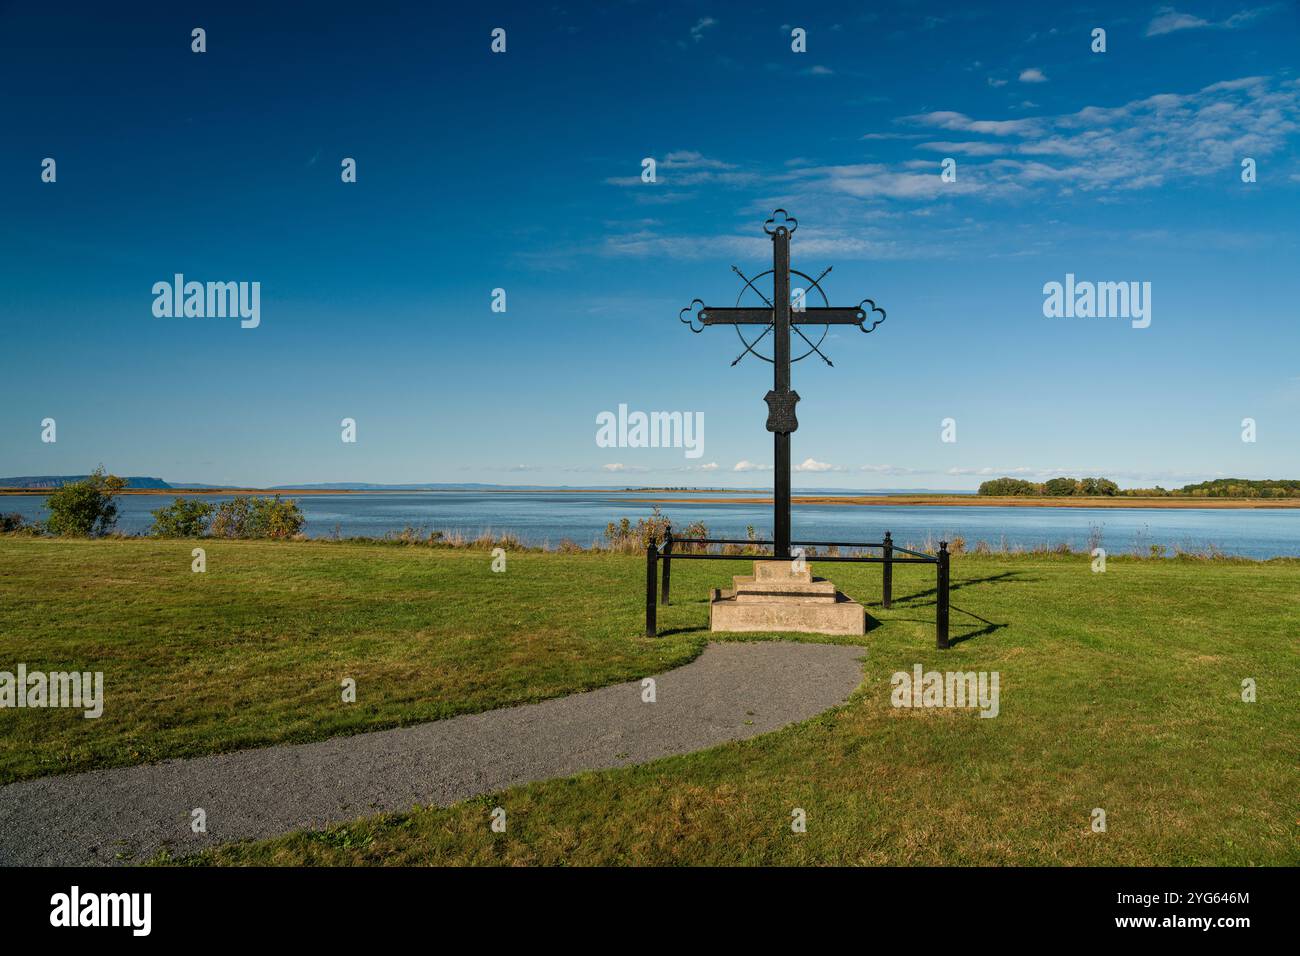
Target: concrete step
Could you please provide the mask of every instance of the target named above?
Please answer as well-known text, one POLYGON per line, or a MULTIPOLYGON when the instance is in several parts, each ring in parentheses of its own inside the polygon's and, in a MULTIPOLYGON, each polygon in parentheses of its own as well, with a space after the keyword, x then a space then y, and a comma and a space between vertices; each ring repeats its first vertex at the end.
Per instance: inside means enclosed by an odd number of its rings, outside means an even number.
POLYGON ((807 583, 812 581, 811 571, 806 568, 802 571, 793 571, 793 562, 789 560, 760 560, 754 562, 755 580, 762 582, 798 582, 807 583))
POLYGON ((819 602, 834 602, 837 592, 833 583, 827 579, 815 578, 808 582, 796 581, 755 581, 753 576, 737 575, 733 577, 733 592, 737 600, 744 602, 780 600, 784 599, 819 602))
POLYGON ((762 601, 741 601, 738 595, 728 595, 724 592, 710 602, 710 626, 713 631, 767 632, 780 631, 845 635, 862 635, 866 633, 863 605, 849 599, 840 592, 835 592, 833 600, 788 598, 762 601))

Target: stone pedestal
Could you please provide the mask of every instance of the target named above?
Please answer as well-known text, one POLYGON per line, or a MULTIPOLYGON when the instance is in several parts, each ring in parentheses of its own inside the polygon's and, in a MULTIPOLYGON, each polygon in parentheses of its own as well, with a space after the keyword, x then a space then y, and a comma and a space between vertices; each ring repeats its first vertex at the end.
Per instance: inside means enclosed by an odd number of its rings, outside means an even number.
POLYGON ((735 575, 731 590, 714 589, 710 602, 710 626, 712 631, 736 631, 759 632, 785 631, 859 636, 865 634, 865 614, 862 605, 849 599, 828 580, 813 577, 809 570, 795 572, 791 560, 755 561, 754 575, 735 575))

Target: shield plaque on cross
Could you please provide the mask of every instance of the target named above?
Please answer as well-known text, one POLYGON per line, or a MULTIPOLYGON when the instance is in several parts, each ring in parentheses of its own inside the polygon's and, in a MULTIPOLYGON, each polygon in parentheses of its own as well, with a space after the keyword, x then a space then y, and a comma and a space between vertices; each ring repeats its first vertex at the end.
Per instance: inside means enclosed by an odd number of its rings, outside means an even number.
POLYGON ((768 391, 764 399, 769 407, 769 413, 766 425, 767 430, 775 433, 784 434, 792 433, 798 426, 795 410, 796 403, 800 400, 798 393, 790 389, 774 390, 768 391))

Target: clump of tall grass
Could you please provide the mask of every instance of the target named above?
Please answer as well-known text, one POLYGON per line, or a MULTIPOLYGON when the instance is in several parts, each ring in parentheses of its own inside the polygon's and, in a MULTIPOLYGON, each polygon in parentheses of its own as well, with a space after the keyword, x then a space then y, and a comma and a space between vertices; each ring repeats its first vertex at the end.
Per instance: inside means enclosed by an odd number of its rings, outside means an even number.
MULTIPOLYGON (((1090 557, 1100 541, 1091 535, 1084 549, 1077 549, 1070 542, 1040 543, 1029 546, 1008 543, 1004 535, 996 548, 984 539, 977 540, 972 551, 967 551, 965 539, 960 536, 953 536, 948 545, 949 553, 954 556, 970 553, 985 556, 1016 556, 1021 555, 1090 557)), ((1185 545, 1168 546, 1152 543, 1139 532, 1133 546, 1124 557, 1145 560, 1155 560, 1175 558, 1212 561, 1251 561, 1258 560, 1229 554, 1211 542, 1201 546, 1185 545)), ((937 553, 937 542, 931 533, 919 542, 907 541, 902 547, 932 555, 937 553)))
POLYGON ((314 540, 334 543, 375 544, 399 546, 474 550, 500 547, 513 551, 537 551, 550 550, 547 546, 526 545, 519 535, 513 532, 495 532, 490 529, 485 529, 472 536, 460 529, 429 529, 423 526, 406 526, 403 530, 386 532, 379 536, 353 535, 342 538, 337 531, 329 537, 314 540))
MULTIPOLYGON (((610 521, 605 529, 603 542, 593 544, 593 548, 616 553, 644 553, 651 543, 660 548, 664 547, 672 528, 671 522, 660 510, 658 506, 653 506, 650 516, 638 519, 634 525, 630 519, 625 517, 616 522, 610 521)), ((709 537, 709 528, 701 521, 695 521, 688 524, 673 534, 674 540, 673 550, 678 553, 689 552, 702 553, 709 549, 710 545, 691 543, 681 539, 703 539, 709 537)))
MULTIPOLYGON (((508 550, 523 550, 525 546, 520 538, 512 532, 506 532, 496 535, 489 529, 485 529, 475 538, 470 546, 482 550, 490 550, 498 547, 508 550)), ((539 549, 547 550, 544 545, 539 549)))

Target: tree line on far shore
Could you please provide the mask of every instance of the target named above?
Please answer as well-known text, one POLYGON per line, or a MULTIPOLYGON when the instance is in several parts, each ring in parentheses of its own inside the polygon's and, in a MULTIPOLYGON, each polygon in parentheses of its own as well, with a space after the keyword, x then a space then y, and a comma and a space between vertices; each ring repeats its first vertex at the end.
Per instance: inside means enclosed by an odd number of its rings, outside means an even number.
POLYGON ((1162 487, 1122 489, 1113 481, 1098 477, 1073 478, 1060 476, 1041 483, 1007 477, 982 482, 977 494, 985 496, 1105 496, 1144 497, 1266 498, 1300 497, 1300 480, 1255 480, 1236 478, 1225 478, 1186 485, 1178 489, 1166 489, 1162 487))
MULTIPOLYGON (((171 504, 152 511, 154 522, 148 532, 152 537, 191 538, 195 537, 289 539, 301 534, 306 519, 295 499, 283 499, 278 494, 272 498, 256 496, 238 496, 217 503, 176 497, 171 504)), ((118 516, 116 497, 125 487, 125 479, 104 472, 102 466, 84 479, 66 484, 49 494, 45 502, 50 517, 43 522, 26 522, 18 513, 0 514, 0 531, 75 537, 99 537, 113 532, 118 516)))

